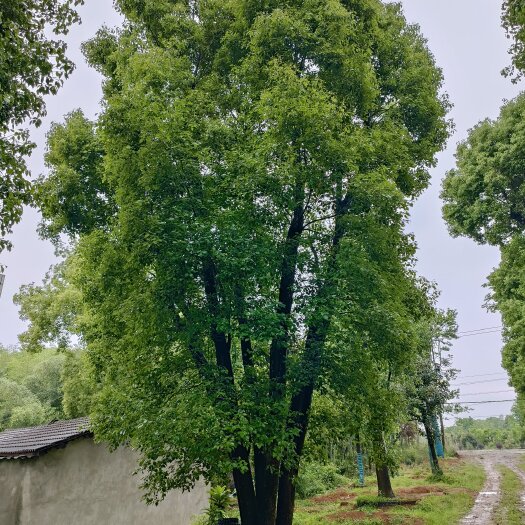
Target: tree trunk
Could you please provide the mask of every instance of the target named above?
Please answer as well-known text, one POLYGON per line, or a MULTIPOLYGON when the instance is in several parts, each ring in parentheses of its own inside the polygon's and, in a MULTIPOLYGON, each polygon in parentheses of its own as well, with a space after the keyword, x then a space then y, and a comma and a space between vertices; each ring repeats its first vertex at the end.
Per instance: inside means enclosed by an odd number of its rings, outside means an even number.
POLYGON ((258 518, 257 525, 275 525, 277 502, 277 494, 279 479, 279 465, 266 454, 262 449, 255 447, 254 455, 256 499, 258 518))
POLYGON ((376 466, 376 474, 378 489, 378 496, 382 497, 393 498, 395 497, 391 484, 390 476, 388 468, 389 467, 385 465, 381 466, 376 466))
POLYGON ((276 525, 292 525, 295 502, 295 486, 294 479, 297 474, 297 469, 292 471, 286 469, 281 475, 279 482, 279 489, 276 525))
POLYGON ((252 477, 250 470, 243 472, 236 468, 233 472, 234 481, 237 495, 237 499, 241 518, 241 523, 256 524, 258 519, 255 494, 252 477))
POLYGON ((432 427, 430 422, 425 417, 424 427, 427 439, 429 450, 431 469, 433 474, 442 474, 435 448, 434 437, 432 427))

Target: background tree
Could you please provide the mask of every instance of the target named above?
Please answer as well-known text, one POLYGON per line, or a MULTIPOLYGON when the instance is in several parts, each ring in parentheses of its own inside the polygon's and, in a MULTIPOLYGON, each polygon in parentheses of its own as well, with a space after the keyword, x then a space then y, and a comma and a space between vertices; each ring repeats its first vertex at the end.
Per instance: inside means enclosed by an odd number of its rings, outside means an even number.
POLYGON ((525 95, 522 94, 502 107, 499 118, 494 121, 486 120, 477 125, 470 133, 466 141, 459 145, 457 153, 457 168, 448 173, 443 183, 442 197, 444 201, 443 212, 452 235, 465 235, 481 243, 488 243, 499 247, 501 252, 501 264, 489 277, 488 281, 491 291, 488 297, 487 306, 501 313, 504 326, 503 365, 507 370, 520 398, 525 394, 525 370, 523 366, 525 351, 523 335, 524 316, 525 226, 525 129, 524 125, 525 109, 525 95))
POLYGON ((81 4, 83 0, 29 0, 24 2, 10 1, 3 2, 0 14, 0 54, 1 58, 0 75, 0 251, 11 246, 5 237, 11 230, 12 225, 20 220, 23 205, 31 203, 31 195, 25 160, 34 147, 24 126, 28 124, 39 126, 45 113, 44 95, 56 93, 64 80, 73 71, 73 64, 66 56, 66 44, 61 40, 49 37, 50 28, 56 35, 65 35, 72 24, 79 21, 73 6, 81 4))
POLYGON ((71 284, 82 293, 82 334, 101 389, 92 416, 95 433, 115 446, 130 439, 143 453, 144 484, 152 501, 173 487, 190 487, 198 478, 233 473, 243 523, 291 525, 297 476, 314 390, 336 383, 337 331, 333 321, 348 313, 355 342, 347 351, 364 349, 365 334, 372 333, 371 342, 386 354, 404 348, 406 317, 396 314, 414 248, 403 234, 409 204, 428 184, 428 170, 447 136, 447 101, 440 94, 442 77, 416 28, 407 25, 398 6, 373 0, 268 2, 263 5, 249 0, 191 2, 118 0, 117 4, 129 23, 118 33, 103 31, 85 47, 87 58, 104 76, 104 112, 95 124, 74 113, 49 136, 49 176, 38 182, 38 197, 44 218, 42 233, 51 237, 67 233, 73 241, 71 284), (400 335, 391 348, 373 343, 398 328, 400 335), (358 324, 366 311, 374 327, 358 324))
POLYGON ((432 470, 434 474, 441 474, 436 448, 436 427, 439 416, 447 412, 452 412, 460 408, 451 402, 459 392, 451 387, 451 381, 457 377, 458 371, 451 366, 451 360, 447 353, 450 348, 451 341, 457 337, 456 312, 451 310, 443 311, 435 310, 432 315, 420 321, 418 326, 419 338, 419 354, 409 369, 404 382, 408 404, 408 411, 412 418, 423 426, 428 444, 432 470))
POLYGON ((0 429, 41 424, 63 417, 62 402, 62 376, 64 361, 64 356, 51 349, 44 350, 37 354, 4 349, 0 348, 0 429))
POLYGON ((524 437, 524 428, 519 416, 514 409, 513 414, 503 417, 491 417, 481 420, 477 420, 470 417, 466 417, 458 419, 455 424, 447 429, 450 437, 455 446, 461 449, 482 449, 486 448, 490 449, 501 448, 522 448, 524 437))
POLYGON ((508 36, 513 42, 510 49, 510 52, 513 58, 512 65, 504 69, 503 73, 507 76, 513 76, 513 81, 517 81, 522 75, 525 70, 525 2, 522 0, 504 0, 502 10, 502 22, 508 36))

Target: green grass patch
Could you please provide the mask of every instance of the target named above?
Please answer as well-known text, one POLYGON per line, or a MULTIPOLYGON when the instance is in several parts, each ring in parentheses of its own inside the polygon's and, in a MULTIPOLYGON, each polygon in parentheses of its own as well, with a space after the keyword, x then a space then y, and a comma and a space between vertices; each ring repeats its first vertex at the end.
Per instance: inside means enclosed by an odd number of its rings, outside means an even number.
POLYGON ((500 466, 501 478, 501 499, 495 512, 494 521, 496 525, 522 525, 524 522, 521 511, 521 501, 520 497, 523 487, 520 478, 510 469, 506 467, 500 466))
POLYGON ((368 506, 373 507, 381 507, 391 505, 395 505, 400 502, 400 498, 390 498, 378 496, 368 495, 357 496, 354 503, 357 508, 368 506))
POLYGON ((470 511, 477 493, 482 487, 485 479, 484 470, 480 464, 452 458, 441 461, 445 475, 439 480, 429 479, 429 465, 418 464, 402 468, 398 476, 392 479, 393 490, 401 499, 418 500, 415 505, 400 505, 381 507, 374 505, 382 498, 377 498, 377 489, 373 478, 368 478, 365 487, 356 487, 348 483, 336 490, 317 497, 299 501, 293 525, 317 525, 322 524, 357 525, 379 525, 388 520, 391 525, 452 525, 456 524, 470 511))

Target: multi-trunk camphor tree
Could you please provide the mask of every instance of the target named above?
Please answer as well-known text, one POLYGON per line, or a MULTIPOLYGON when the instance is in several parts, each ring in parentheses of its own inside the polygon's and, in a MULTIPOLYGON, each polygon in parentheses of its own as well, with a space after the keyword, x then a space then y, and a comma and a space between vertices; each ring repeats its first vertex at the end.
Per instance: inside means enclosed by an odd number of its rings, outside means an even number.
POLYGON ((65 35, 72 24, 78 21, 75 5, 81 4, 83 0, 40 0, 14 1, 4 0, 0 8, 0 251, 11 246, 5 236, 11 232, 11 227, 20 220, 23 206, 32 200, 25 158, 30 154, 34 146, 25 127, 28 123, 38 127, 45 112, 44 96, 56 93, 73 68, 73 64, 66 56, 66 43, 49 35, 53 31, 55 35, 65 35))
POLYGON ((521 398, 525 395, 525 338, 525 125, 525 95, 520 96, 505 104, 498 119, 494 121, 486 120, 480 123, 471 131, 467 140, 457 148, 457 168, 449 172, 444 180, 442 195, 444 202, 443 212, 452 234, 467 236, 480 243, 494 245, 500 248, 502 259, 500 265, 488 278, 491 291, 488 298, 488 306, 502 313, 504 328, 503 366, 508 370, 512 383, 521 398))
POLYGON ((428 185, 428 169, 448 135, 446 99, 440 94, 442 76, 416 27, 407 25, 398 6, 374 0, 218 1, 122 0, 115 2, 128 21, 119 32, 102 31, 84 47, 88 61, 105 76, 103 113, 95 124, 74 113, 49 133, 48 173, 38 184, 38 197, 44 218, 42 232, 51 237, 69 235, 74 241, 72 283, 82 294, 81 332, 101 386, 92 420, 96 435, 114 445, 131 441, 143 454, 144 485, 152 502, 174 487, 188 488, 200 477, 233 473, 242 521, 246 524, 291 525, 295 498, 294 482, 305 442, 313 393, 319 388, 344 384, 351 372, 344 365, 344 353, 369 348, 386 354, 406 351, 407 326, 403 300, 413 249, 403 232, 410 202, 428 185), (355 334, 353 345, 338 345, 339 333, 355 334))

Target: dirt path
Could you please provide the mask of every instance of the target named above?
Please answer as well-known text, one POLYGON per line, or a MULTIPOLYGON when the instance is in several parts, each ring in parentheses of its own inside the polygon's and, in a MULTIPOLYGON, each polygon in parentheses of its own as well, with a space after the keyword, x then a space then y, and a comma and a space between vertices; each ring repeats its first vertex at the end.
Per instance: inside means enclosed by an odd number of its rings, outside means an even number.
MULTIPOLYGON (((500 499, 500 475, 498 469, 498 465, 503 465, 513 470, 520 478, 524 484, 524 492, 525 490, 525 475, 518 465, 525 451, 519 450, 486 450, 482 451, 462 451, 461 455, 475 460, 481 462, 486 472, 486 481, 482 491, 477 496, 474 506, 471 511, 461 522, 462 525, 493 525, 492 517, 495 509, 500 499)), ((525 491, 522 495, 522 500, 525 506, 525 491)), ((525 507, 522 504, 522 511, 525 507)))

